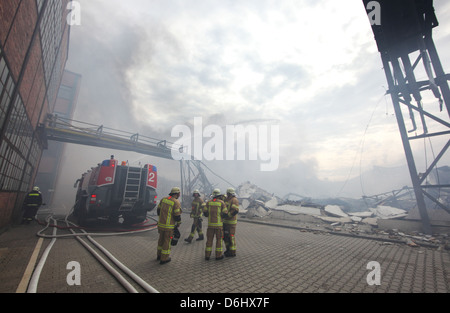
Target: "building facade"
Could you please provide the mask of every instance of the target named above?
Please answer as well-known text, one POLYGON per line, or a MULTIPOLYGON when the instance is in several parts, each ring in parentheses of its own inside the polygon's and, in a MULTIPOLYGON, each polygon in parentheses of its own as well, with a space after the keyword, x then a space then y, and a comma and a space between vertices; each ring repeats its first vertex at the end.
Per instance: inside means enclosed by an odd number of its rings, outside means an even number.
MULTIPOLYGON (((48 141, 48 148, 43 151, 39 167, 37 176, 35 180, 35 185, 39 186, 44 200, 48 207, 52 207, 53 201, 54 191, 57 186, 61 161, 61 157, 64 151, 66 144, 62 142, 54 141, 48 141)), ((81 75, 65 70, 63 75, 58 95, 57 96, 53 114, 58 116, 60 118, 72 119, 74 111, 77 101, 81 83, 81 75)))
POLYGON ((15 221, 20 219, 22 212, 22 202, 25 195, 33 185, 46 140, 43 138, 42 126, 48 114, 53 113, 68 54, 70 31, 70 26, 67 22, 67 6, 70 0, 0 0, 0 7, 0 229, 15 221))

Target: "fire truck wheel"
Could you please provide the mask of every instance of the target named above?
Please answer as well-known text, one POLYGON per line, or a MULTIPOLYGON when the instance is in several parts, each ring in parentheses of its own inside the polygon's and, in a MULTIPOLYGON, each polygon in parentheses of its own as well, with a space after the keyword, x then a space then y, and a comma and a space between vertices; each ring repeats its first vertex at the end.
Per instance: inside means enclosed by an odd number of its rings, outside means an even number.
POLYGON ((86 205, 87 198, 86 201, 82 202, 85 204, 80 205, 77 213, 77 217, 78 225, 82 226, 86 226, 87 224, 88 210, 87 203, 86 205))
POLYGON ((128 215, 124 217, 124 221, 123 224, 127 226, 130 226, 134 224, 140 223, 144 221, 145 221, 145 216, 143 217, 139 215, 128 215))

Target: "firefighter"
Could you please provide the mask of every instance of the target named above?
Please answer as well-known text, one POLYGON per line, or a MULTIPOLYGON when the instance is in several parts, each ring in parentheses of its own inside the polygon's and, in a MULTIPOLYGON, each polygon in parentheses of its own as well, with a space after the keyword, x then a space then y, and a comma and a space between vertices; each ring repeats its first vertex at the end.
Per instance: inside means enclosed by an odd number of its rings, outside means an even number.
POLYGON ((29 224, 35 217, 35 216, 41 205, 43 205, 43 198, 39 187, 35 186, 26 196, 23 203, 24 213, 22 221, 22 224, 29 224))
POLYGON ((171 242, 173 237, 174 231, 177 232, 178 228, 181 223, 181 205, 178 199, 180 195, 180 188, 174 186, 171 190, 169 195, 161 200, 157 208, 157 213, 159 217, 158 223, 158 227, 159 237, 157 251, 157 260, 159 260, 161 264, 165 264, 171 261, 170 255, 171 249, 171 242))
POLYGON ((224 255, 227 257, 236 257, 236 241, 235 237, 237 222, 237 215, 239 212, 239 202, 236 196, 235 189, 231 187, 227 189, 227 198, 225 199, 225 203, 227 207, 228 215, 224 218, 223 222, 224 234, 224 240, 226 248, 224 255))
POLYGON ((194 199, 192 202, 192 210, 190 216, 192 219, 193 217, 193 223, 191 228, 191 232, 188 238, 185 239, 186 242, 191 243, 196 231, 197 231, 199 237, 195 240, 198 241, 204 240, 204 236, 202 230, 203 201, 198 190, 194 190, 193 195, 194 199))
POLYGON ((223 224, 222 219, 227 216, 227 209, 224 202, 221 199, 221 193, 219 189, 215 189, 213 192, 212 199, 205 204, 203 215, 208 218, 207 240, 206 244, 205 253, 205 260, 209 260, 212 252, 212 248, 214 237, 216 237, 216 247, 215 254, 216 260, 220 260, 224 258, 223 253, 223 248, 222 244, 223 238, 223 224))

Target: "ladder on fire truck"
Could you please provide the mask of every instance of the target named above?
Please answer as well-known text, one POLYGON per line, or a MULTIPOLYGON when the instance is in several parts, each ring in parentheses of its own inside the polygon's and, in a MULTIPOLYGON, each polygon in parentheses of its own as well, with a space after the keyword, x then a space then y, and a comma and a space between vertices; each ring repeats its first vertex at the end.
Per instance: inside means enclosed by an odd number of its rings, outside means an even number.
POLYGON ((123 200, 119 210, 121 212, 131 211, 136 203, 139 199, 141 182, 142 172, 142 167, 131 167, 127 165, 127 170, 125 186, 124 187, 123 200))

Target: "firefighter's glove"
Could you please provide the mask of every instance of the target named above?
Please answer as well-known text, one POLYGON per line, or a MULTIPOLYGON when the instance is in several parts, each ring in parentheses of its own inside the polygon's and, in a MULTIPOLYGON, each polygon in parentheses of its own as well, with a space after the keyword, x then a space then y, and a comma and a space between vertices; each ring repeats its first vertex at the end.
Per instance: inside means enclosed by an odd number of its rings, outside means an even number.
POLYGON ((175 216, 174 219, 177 223, 176 224, 177 228, 181 223, 181 216, 177 215, 179 216, 175 216))

